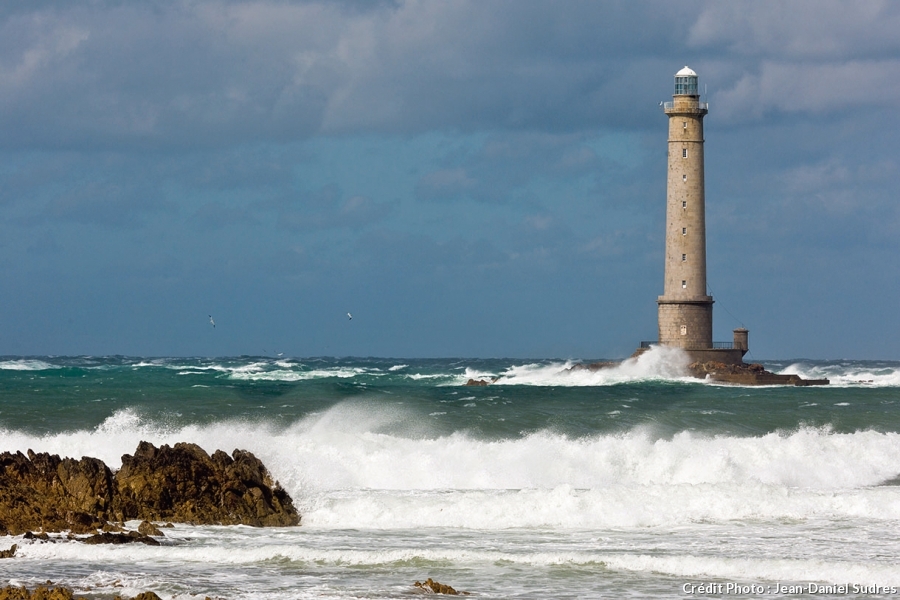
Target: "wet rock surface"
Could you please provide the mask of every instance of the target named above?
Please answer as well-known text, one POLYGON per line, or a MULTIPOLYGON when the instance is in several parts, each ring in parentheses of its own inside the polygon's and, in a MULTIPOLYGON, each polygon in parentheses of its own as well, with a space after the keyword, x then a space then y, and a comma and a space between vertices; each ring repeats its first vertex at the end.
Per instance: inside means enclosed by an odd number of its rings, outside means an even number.
POLYGON ((769 372, 760 364, 730 364, 711 361, 709 362, 693 362, 687 367, 692 377, 711 380, 723 383, 729 383, 741 385, 787 385, 800 386, 829 385, 829 379, 804 379, 795 374, 777 374, 769 372))
POLYGON ((424 582, 415 581, 414 586, 428 593, 452 595, 470 595, 469 592, 461 592, 454 589, 453 587, 434 581, 430 577, 424 582))
MULTIPOLYGON (((83 596, 76 596, 71 589, 61 586, 49 585, 41 585, 29 592, 26 587, 7 586, 0 589, 0 600, 88 600, 83 596)), ((151 591, 146 591, 132 597, 115 596, 114 600, 162 600, 158 595, 151 591)))
POLYGON ((171 521, 206 524, 241 524, 257 526, 284 526, 297 525, 300 519, 289 495, 275 482, 261 461, 248 451, 236 450, 230 456, 219 449, 211 456, 196 444, 180 443, 172 447, 164 445, 159 448, 142 441, 134 455, 123 455, 121 468, 115 475, 117 494, 114 501, 115 514, 120 520, 137 519, 152 521, 171 521))
POLYGON ((93 458, 71 459, 45 453, 35 453, 29 450, 27 456, 19 452, 14 454, 7 452, 0 454, 0 535, 15 535, 31 530, 59 531, 65 529, 78 533, 86 533, 106 522, 112 502, 114 485, 112 473, 102 461, 93 458))
POLYGON ((88 545, 105 544, 124 544, 138 542, 150 545, 159 546, 160 542, 156 540, 152 537, 139 532, 132 531, 125 533, 112 533, 106 532, 92 535, 78 540, 88 545))
POLYGON ((289 495, 274 481, 263 463, 250 452, 236 449, 230 456, 219 449, 211 456, 195 444, 182 443, 157 447, 142 441, 133 455, 124 455, 122 468, 114 474, 100 459, 86 457, 78 460, 42 453, 0 452, 0 535, 17 535, 31 531, 54 532, 67 530, 75 534, 96 534, 102 529, 107 535, 118 528, 109 521, 140 520, 147 522, 141 534, 146 537, 164 535, 148 521, 169 521, 198 524, 269 526, 289 526, 299 524, 300 518, 289 495))

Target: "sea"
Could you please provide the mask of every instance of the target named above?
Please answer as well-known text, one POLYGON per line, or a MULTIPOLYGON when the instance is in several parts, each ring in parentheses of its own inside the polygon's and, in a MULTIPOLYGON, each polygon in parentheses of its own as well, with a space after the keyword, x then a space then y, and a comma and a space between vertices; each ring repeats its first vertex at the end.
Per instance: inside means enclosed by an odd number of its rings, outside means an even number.
POLYGON ((0 451, 33 451, 100 458, 115 470, 143 439, 157 445, 192 441, 208 451, 246 449, 258 456, 293 499, 303 518, 300 526, 284 528, 176 525, 166 530, 161 546, 88 546, 60 535, 50 542, 0 536, 0 550, 18 544, 15 558, 0 560, 0 583, 32 587, 49 580, 92 600, 152 591, 164 599, 408 599, 428 594, 413 583, 429 578, 481 599, 708 598, 891 598, 900 596, 900 361, 760 361, 770 371, 831 380, 824 387, 742 387, 686 378, 686 357, 674 348, 655 348, 641 356, 604 370, 570 369, 576 361, 496 359, 291 358, 279 355, 218 358, 0 356, 0 451), (469 379, 494 380, 487 386, 466 386, 469 379))

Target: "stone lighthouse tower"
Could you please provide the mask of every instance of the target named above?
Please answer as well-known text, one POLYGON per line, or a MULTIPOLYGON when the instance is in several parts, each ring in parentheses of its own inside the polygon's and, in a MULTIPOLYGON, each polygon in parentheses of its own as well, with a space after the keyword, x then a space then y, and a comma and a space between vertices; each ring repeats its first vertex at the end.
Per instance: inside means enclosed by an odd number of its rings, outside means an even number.
POLYGON ((733 331, 733 342, 714 342, 712 336, 712 317, 713 299, 707 292, 703 118, 708 114, 708 104, 701 102, 697 74, 686 66, 676 73, 673 101, 664 103, 664 111, 668 117, 668 141, 664 293, 658 297, 658 341, 642 343, 631 357, 638 357, 656 344, 683 349, 691 362, 688 367, 691 376, 744 385, 825 385, 829 380, 805 380, 796 375, 772 374, 758 364, 745 365, 742 358, 748 351, 748 331, 743 326, 733 331))
POLYGON ((669 118, 668 144, 666 243, 664 293, 658 299, 658 311, 659 343, 691 350, 712 349, 712 297, 707 295, 703 117, 708 113, 708 104, 699 102, 698 74, 686 66, 675 75, 675 89, 672 102, 665 102, 664 109, 669 118))

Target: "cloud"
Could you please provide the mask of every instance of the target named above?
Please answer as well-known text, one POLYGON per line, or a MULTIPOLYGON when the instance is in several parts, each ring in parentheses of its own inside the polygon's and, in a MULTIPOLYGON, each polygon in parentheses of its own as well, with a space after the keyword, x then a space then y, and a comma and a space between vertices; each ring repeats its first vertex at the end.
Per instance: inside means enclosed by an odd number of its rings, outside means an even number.
MULTIPOLYGON (((779 293, 773 275, 824 282, 848 264, 860 279, 889 287, 900 224, 896 103, 900 100, 900 5, 878 1, 715 2, 478 0, 424 1, 181 0, 154 2, 0 2, 0 198, 4 272, 23 297, 41 298, 63 276, 72 278, 72 298, 103 288, 127 297, 130 284, 150 303, 178 312, 172 289, 200 299, 214 291, 236 303, 330 292, 390 298, 390 308, 429 322, 408 292, 424 294, 435 313, 479 312, 484 298, 523 313, 568 302, 564 322, 585 322, 605 313, 611 336, 646 310, 651 331, 665 220, 666 118, 656 105, 672 94, 672 74, 687 63, 710 89, 711 112, 706 121, 706 177, 710 262, 761 307, 779 293)), ((784 307, 816 305, 827 313, 831 302, 797 285, 784 307)), ((578 329, 554 348, 584 334, 582 346, 604 350, 597 334, 578 329)), ((423 332, 419 349, 441 353, 443 340, 423 332)), ((480 334, 455 321, 461 339, 477 339, 480 334)), ((538 349, 560 331, 548 332, 532 341, 538 349)), ((498 347, 517 348, 509 337, 496 339, 498 347)), ((73 311, 93 310, 68 298, 73 311)), ((104 339, 127 338, 109 330, 104 339)), ((846 319, 836 308, 828 318, 846 319)))
POLYGON ((503 132, 487 136, 477 144, 464 149, 456 147, 443 158, 442 167, 422 175, 416 183, 415 194, 418 199, 435 201, 470 200, 486 203, 536 202, 529 190, 536 184, 557 180, 571 186, 572 180, 591 179, 614 168, 612 161, 599 157, 592 144, 598 140, 584 135, 537 132, 503 132))
POLYGON ((384 219, 396 209, 396 203, 388 201, 377 202, 363 195, 355 195, 345 198, 337 184, 330 184, 318 190, 280 199, 274 202, 261 203, 262 208, 275 208, 278 226, 293 231, 320 231, 330 229, 350 229, 357 230, 384 219))
POLYGON ((477 187, 478 182, 467 174, 464 168, 458 167, 447 169, 440 169, 429 173, 421 177, 417 183, 415 193, 418 198, 428 200, 437 200, 457 198, 463 197, 477 187))
POLYGON ((374 4, 321 2, 184 2, 157 4, 98 2, 86 4, 42 3, 29 10, 0 15, 0 121, 6 146, 53 148, 87 144, 97 147, 214 147, 226 143, 298 140, 321 134, 376 132, 420 133, 432 129, 475 130, 484 127, 574 129, 593 123, 621 123, 635 116, 608 105, 607 98, 644 92, 652 77, 635 81, 623 56, 637 51, 639 62, 652 47, 664 47, 676 35, 671 24, 691 18, 661 4, 652 10, 632 10, 629 3, 570 3, 564 11, 543 2, 383 2, 374 4))
POLYGON ((853 7, 839 0, 778 0, 769 2, 703 2, 700 13, 690 28, 688 42, 691 46, 701 48, 724 48, 729 54, 794 62, 863 60, 894 57, 900 49, 900 40, 895 32, 900 28, 900 8, 896 3, 880 0, 854 3, 853 7))
POLYGON ((851 110, 865 110, 872 107, 894 107, 900 102, 900 58, 890 60, 861 62, 854 61, 837 64, 774 63, 765 61, 759 65, 757 73, 744 73, 731 87, 713 94, 712 104, 718 109, 723 118, 735 121, 758 120, 775 111, 783 113, 825 114, 851 110))

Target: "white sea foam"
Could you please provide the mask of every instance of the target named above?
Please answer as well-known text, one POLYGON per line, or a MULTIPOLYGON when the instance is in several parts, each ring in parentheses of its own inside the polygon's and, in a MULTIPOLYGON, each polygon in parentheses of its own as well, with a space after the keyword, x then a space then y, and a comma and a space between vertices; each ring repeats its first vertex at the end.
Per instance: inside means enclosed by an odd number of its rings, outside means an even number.
POLYGON ((601 386, 642 381, 675 380, 688 380, 687 367, 690 359, 681 349, 661 346, 654 346, 646 352, 635 358, 630 358, 615 364, 594 370, 586 368, 579 368, 571 361, 546 364, 536 364, 514 365, 499 374, 467 368, 464 374, 457 377, 457 383, 464 384, 470 379, 491 381, 495 385, 566 386, 601 386))
POLYGON ((62 368, 60 367, 40 360, 32 359, 16 359, 14 360, 0 361, 0 369, 4 370, 27 371, 36 371, 62 368))
POLYGON ((0 431, 7 451, 34 449, 69 456, 96 456, 117 469, 122 454, 133 452, 140 439, 159 445, 191 440, 207 450, 245 448, 257 454, 300 505, 307 525, 325 527, 417 527, 431 525, 484 528, 631 524, 637 526, 710 519, 795 518, 857 516, 875 519, 900 519, 900 486, 871 487, 897 476, 900 434, 870 431, 835 433, 826 428, 808 428, 756 437, 713 436, 684 432, 662 439, 646 428, 574 439, 546 430, 515 439, 481 440, 462 433, 434 436, 429 429, 434 420, 396 406, 355 400, 281 428, 271 423, 229 422, 174 427, 144 418, 135 410, 120 410, 95 429, 38 436, 15 431, 0 431))
POLYGON ((831 387, 900 387, 900 368, 895 365, 885 365, 878 367, 850 363, 824 364, 813 364, 800 362, 791 364, 778 372, 785 374, 796 374, 806 379, 829 379, 831 387))
POLYGON ((362 374, 377 375, 364 368, 339 367, 327 369, 319 369, 306 371, 294 370, 263 370, 262 366, 257 366, 251 369, 244 368, 231 370, 229 377, 237 380, 260 381, 300 381, 329 378, 352 378, 362 374))
MULTIPOLYGON (((900 585, 900 574, 890 559, 867 560, 850 549, 842 558, 835 557, 832 545, 818 546, 807 539, 805 545, 790 535, 798 530, 773 532, 770 528, 749 523, 742 527, 739 535, 729 535, 718 551, 710 554, 714 539, 699 543, 704 533, 701 525, 693 533, 678 528, 656 529, 654 551, 634 551, 635 540, 618 528, 606 529, 601 543, 579 533, 566 538, 547 536, 524 537, 516 534, 506 537, 491 536, 485 545, 483 532, 468 539, 463 532, 444 537, 445 528, 430 526, 429 543, 397 543, 370 530, 365 533, 367 543, 345 543, 344 537, 329 537, 324 531, 305 527, 278 532, 238 528, 180 526, 167 532, 166 546, 88 546, 64 540, 54 543, 21 543, 16 559, 51 564, 55 561, 75 562, 80 565, 136 564, 145 568, 95 572, 79 583, 86 589, 110 587, 117 583, 136 592, 155 582, 149 570, 163 572, 185 568, 206 571, 212 564, 219 568, 266 565, 269 577, 278 577, 271 567, 288 562, 326 568, 408 567, 411 563, 478 570, 485 583, 485 565, 541 569, 557 566, 599 568, 612 571, 675 577, 683 579, 709 578, 748 582, 810 582, 900 585)), ((890 537, 888 533, 873 540, 889 549, 890 537)), ((849 539, 833 540, 847 545, 849 539)), ((252 582, 235 582, 244 587, 252 582)))

